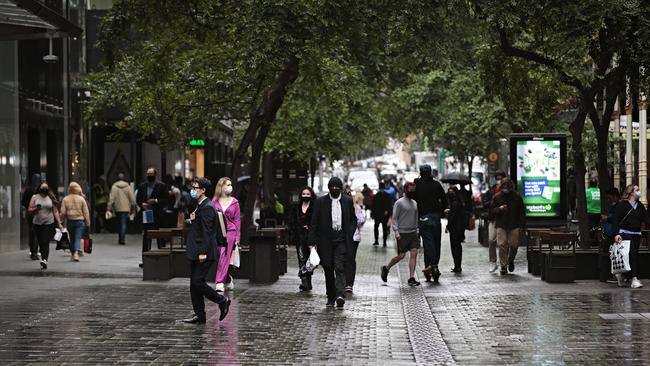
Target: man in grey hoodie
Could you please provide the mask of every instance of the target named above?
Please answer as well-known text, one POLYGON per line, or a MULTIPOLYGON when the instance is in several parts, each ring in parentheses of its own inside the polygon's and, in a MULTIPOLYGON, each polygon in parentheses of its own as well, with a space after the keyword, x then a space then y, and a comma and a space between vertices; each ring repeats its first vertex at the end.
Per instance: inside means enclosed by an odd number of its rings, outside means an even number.
POLYGON ((381 277, 384 282, 387 282, 387 278, 390 268, 396 264, 404 258, 407 252, 410 252, 409 267, 409 278, 408 283, 411 287, 421 285, 414 277, 415 268, 417 259, 417 252, 419 247, 418 226, 418 213, 417 204, 415 200, 415 191, 416 187, 415 183, 409 182, 404 186, 405 196, 396 201, 393 210, 392 223, 392 227, 397 243, 398 255, 391 259, 389 263, 381 268, 381 277))
POLYGON ((120 173, 117 177, 117 181, 112 185, 109 197, 108 209, 114 213, 119 223, 119 244, 125 245, 125 235, 130 214, 135 212, 136 202, 134 192, 132 188, 126 180, 124 174, 120 173))

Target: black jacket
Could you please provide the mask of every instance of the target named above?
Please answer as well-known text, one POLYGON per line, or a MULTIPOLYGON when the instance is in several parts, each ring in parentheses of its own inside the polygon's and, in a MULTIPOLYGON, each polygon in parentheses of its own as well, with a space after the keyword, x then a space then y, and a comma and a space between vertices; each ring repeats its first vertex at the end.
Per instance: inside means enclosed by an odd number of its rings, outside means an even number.
POLYGON ((218 260, 219 256, 217 248, 219 244, 223 245, 225 242, 225 233, 222 232, 217 217, 216 208, 214 204, 209 198, 205 198, 197 208, 195 212, 196 216, 190 227, 186 240, 186 254, 188 259, 197 261, 200 254, 207 254, 207 260, 218 260))
POLYGON ((375 220, 382 220, 386 219, 392 215, 393 204, 392 199, 388 193, 383 190, 379 190, 375 197, 374 196, 371 212, 371 217, 375 220), (385 212, 388 212, 387 216, 384 215, 385 212))
POLYGON ((163 182, 155 181, 152 193, 149 197, 147 194, 148 182, 144 182, 139 185, 136 197, 136 202, 139 207, 144 210, 142 206, 149 198, 157 199, 159 201, 149 206, 149 209, 153 210, 154 216, 154 222, 157 226, 161 224, 163 209, 167 206, 169 199, 169 194, 167 186, 163 182))
POLYGON ((616 206, 614 210, 614 235, 618 235, 620 228, 628 231, 637 232, 641 231, 641 225, 644 224, 649 225, 649 219, 644 205, 640 202, 638 202, 636 209, 633 209, 628 200, 621 200, 616 206))
POLYGON ((289 236, 290 244, 295 245, 308 245, 308 239, 309 229, 313 215, 314 201, 312 201, 307 210, 303 215, 302 208, 302 203, 299 203, 293 206, 288 217, 289 236), (305 226, 309 227, 306 229, 303 227, 305 226))
POLYGON ((437 214, 442 217, 443 211, 447 208, 448 204, 445 191, 440 183, 431 177, 427 178, 419 178, 415 179, 416 189, 416 200, 418 207, 418 211, 419 217, 423 217, 425 215, 433 213, 437 214))
POLYGON ((465 213, 464 204, 457 200, 453 200, 450 204, 449 208, 450 210, 447 216, 448 223, 447 224, 447 230, 455 232, 463 232, 464 234, 466 224, 468 217, 465 213))
POLYGON ((493 215, 495 219, 495 224, 496 228, 500 228, 508 230, 519 228, 523 228, 525 225, 525 209, 523 200, 517 192, 510 192, 506 195, 501 191, 493 198, 491 207, 490 208, 491 215, 493 215), (505 204, 507 207, 505 211, 500 210, 499 207, 505 204))
MULTIPOLYGON (((332 200, 328 194, 317 199, 313 202, 314 206, 308 240, 309 245, 316 245, 318 253, 321 259, 321 264, 326 267, 333 267, 333 246, 330 238, 332 231, 332 220, 331 216, 332 200)), ((342 194, 341 199, 342 227, 346 240, 346 252, 352 248, 353 244, 353 236, 357 226, 357 222, 352 198, 342 194)))

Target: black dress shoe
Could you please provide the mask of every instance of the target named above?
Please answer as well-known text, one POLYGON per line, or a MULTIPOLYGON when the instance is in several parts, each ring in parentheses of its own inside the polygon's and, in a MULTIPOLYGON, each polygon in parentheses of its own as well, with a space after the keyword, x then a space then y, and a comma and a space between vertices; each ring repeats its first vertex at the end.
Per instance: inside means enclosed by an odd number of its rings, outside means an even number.
POLYGON ((381 269, 381 277, 382 281, 386 283, 387 281, 387 277, 389 272, 389 268, 388 270, 387 266, 382 266, 381 269))
POLYGON ((434 283, 438 283, 441 275, 441 273, 438 268, 434 268, 432 271, 432 275, 434 283))
POLYGON ((219 304, 220 311, 221 313, 219 319, 219 321, 222 321, 227 315, 229 311, 230 303, 231 305, 231 301, 232 300, 228 299, 224 302, 219 304))
POLYGON ((185 319, 182 320, 182 322, 189 324, 204 324, 206 323, 206 319, 204 318, 200 318, 196 315, 191 318, 185 319))
POLYGON ((121 245, 125 245, 125 241, 118 241, 118 244, 121 245))
POLYGON ((334 307, 335 303, 335 300, 328 300, 326 304, 327 307, 334 307))
POLYGON ((508 271, 510 272, 514 272, 515 268, 515 266, 514 262, 510 262, 508 266, 508 271))

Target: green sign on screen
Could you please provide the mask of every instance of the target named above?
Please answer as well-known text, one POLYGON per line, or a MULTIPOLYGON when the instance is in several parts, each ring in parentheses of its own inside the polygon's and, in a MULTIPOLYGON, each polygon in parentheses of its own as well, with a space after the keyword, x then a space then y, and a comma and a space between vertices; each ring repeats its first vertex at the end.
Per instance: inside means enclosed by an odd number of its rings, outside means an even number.
POLYGON ((522 194, 526 211, 526 217, 555 217, 560 215, 561 207, 561 187, 560 183, 561 175, 560 167, 561 161, 560 140, 532 141, 517 141, 516 151, 517 177, 517 190, 522 194))
POLYGON ((205 146, 205 141, 202 139, 192 139, 194 140, 190 140, 188 144, 190 145, 188 146, 195 146, 197 147, 202 146, 200 147, 205 146))

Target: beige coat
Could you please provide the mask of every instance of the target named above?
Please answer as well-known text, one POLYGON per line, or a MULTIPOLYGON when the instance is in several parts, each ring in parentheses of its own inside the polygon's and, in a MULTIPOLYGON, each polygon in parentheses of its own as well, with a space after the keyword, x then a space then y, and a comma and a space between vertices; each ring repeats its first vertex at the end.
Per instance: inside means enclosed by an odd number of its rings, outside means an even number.
POLYGON ((73 220, 84 220, 86 226, 90 226, 90 217, 87 203, 84 197, 80 186, 75 182, 70 182, 68 194, 62 201, 60 213, 62 219, 73 220))
POLYGON ((136 203, 135 196, 133 190, 129 184, 125 181, 119 180, 113 184, 110 193, 108 206, 112 211, 117 212, 127 212, 131 213, 135 211, 136 203))

